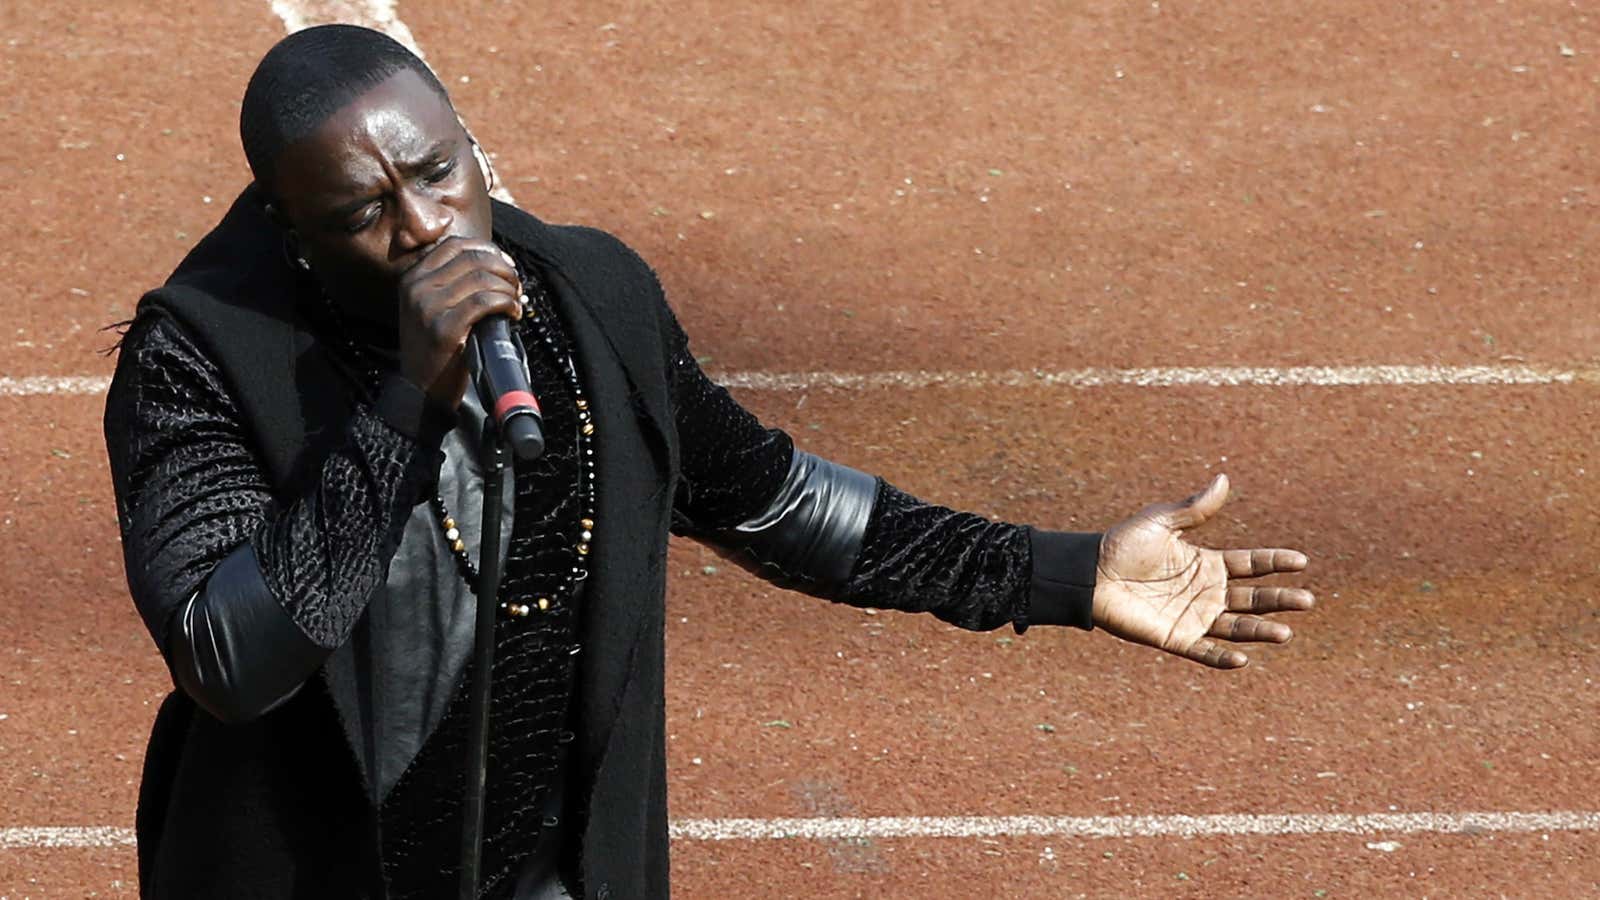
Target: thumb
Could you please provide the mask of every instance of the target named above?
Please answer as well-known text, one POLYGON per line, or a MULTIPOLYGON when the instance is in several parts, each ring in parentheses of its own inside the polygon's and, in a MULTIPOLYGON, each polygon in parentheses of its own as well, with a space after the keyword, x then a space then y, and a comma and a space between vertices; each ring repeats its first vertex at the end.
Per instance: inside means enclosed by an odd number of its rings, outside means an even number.
POLYGON ((1218 473, 1205 489, 1164 512, 1162 516, 1162 523, 1176 531, 1200 526, 1216 513, 1226 501, 1229 493, 1229 481, 1226 475, 1218 473))

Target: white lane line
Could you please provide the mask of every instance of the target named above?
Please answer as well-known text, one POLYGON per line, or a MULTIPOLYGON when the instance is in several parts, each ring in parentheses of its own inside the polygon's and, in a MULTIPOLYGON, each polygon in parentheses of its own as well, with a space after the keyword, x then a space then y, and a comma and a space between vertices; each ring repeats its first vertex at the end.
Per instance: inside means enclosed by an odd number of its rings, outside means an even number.
MULTIPOLYGON (((1600 831, 1600 811, 1436 813, 1114 816, 1080 817, 1048 816, 719 819, 686 819, 670 823, 671 838, 690 841, 835 840, 853 839, 1013 837, 1040 836, 1082 838, 1190 837, 1224 835, 1286 836, 1291 835, 1415 833, 1455 834, 1600 831)), ((133 829, 109 827, 0 828, 0 850, 43 848, 105 848, 134 844, 133 829)))
MULTIPOLYGON (((730 388, 757 391, 856 390, 875 388, 919 389, 933 387, 960 388, 1040 387, 1095 388, 1123 386, 1156 388, 1197 387, 1298 387, 1559 385, 1600 381, 1600 368, 1564 369, 1528 366, 1388 366, 1272 367, 1221 367, 1089 368, 1053 371, 1037 370, 974 371, 794 372, 712 372, 712 379, 730 388)), ((0 396, 31 396, 45 394, 103 394, 110 379, 92 376, 0 377, 0 396)))
POLYGON ((1209 386, 1214 387, 1257 386, 1281 387, 1300 386, 1336 387, 1355 386, 1531 385, 1568 384, 1579 381, 1600 381, 1600 369, 1563 369, 1522 365, 1466 366, 1375 365, 1371 366, 1084 368, 1052 371, 1040 370, 968 371, 892 371, 865 373, 817 372, 783 373, 741 372, 714 373, 712 377, 729 388, 788 391, 826 389, 957 387, 966 388, 1056 386, 1083 388, 1118 386, 1157 387, 1209 386))
POLYGON ((1171 836, 1364 834, 1421 832, 1440 833, 1600 831, 1600 812, 1551 812, 1533 813, 1481 812, 1473 813, 1404 813, 1349 815, 1324 814, 1066 817, 1030 816, 992 817, 934 817, 731 819, 683 820, 671 824, 673 838, 691 840, 761 840, 784 839, 835 840, 858 838, 948 838, 1046 836, 1097 838, 1123 838, 1171 836))
POLYGON ((103 826, 90 827, 44 827, 0 829, 0 850, 22 849, 104 848, 135 844, 134 829, 103 826))
POLYGON ((293 33, 315 25, 339 22, 360 25, 384 32, 421 57, 425 58, 406 24, 397 17, 395 0, 269 0, 270 9, 283 21, 287 33, 293 33))
POLYGON ((104 394, 109 386, 110 378, 97 376, 28 376, 24 377, 0 377, 0 396, 30 396, 60 394, 67 395, 104 394))

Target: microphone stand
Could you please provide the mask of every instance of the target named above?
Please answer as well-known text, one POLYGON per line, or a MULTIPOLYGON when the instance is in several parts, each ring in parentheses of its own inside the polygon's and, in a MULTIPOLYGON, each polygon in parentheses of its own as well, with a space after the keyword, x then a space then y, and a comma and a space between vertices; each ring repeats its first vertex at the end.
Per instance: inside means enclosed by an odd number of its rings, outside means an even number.
POLYGON ((501 433, 491 415, 486 418, 481 450, 485 481, 483 498, 479 582, 476 589, 475 643, 471 670, 469 720, 469 748, 466 763, 467 780, 462 833, 459 896, 462 900, 476 900, 481 860, 490 700, 494 654, 494 629, 503 562, 500 548, 503 512, 503 493, 507 456, 501 433))

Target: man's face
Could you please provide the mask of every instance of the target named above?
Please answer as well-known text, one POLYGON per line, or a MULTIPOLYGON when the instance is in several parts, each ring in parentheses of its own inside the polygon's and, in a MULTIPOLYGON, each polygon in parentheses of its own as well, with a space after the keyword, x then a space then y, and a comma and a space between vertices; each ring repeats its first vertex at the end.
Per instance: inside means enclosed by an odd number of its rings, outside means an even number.
POLYGON ((449 103, 414 71, 402 70, 355 99, 308 137, 287 147, 280 155, 269 191, 276 200, 279 219, 292 231, 318 279, 347 312, 379 326, 395 327, 398 278, 437 242, 450 236, 488 239, 491 235, 491 210, 487 188, 468 139, 449 103))

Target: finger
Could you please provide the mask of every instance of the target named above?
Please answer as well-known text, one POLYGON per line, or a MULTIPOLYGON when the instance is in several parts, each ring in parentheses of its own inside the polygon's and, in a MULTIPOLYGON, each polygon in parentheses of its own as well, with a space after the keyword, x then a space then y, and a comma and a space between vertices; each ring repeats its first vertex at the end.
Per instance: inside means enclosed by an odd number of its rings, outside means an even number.
POLYGON ((514 266, 505 252, 489 242, 476 242, 476 245, 459 248, 453 257, 435 269, 428 279, 439 283, 449 283, 470 272, 479 271, 491 274, 517 293, 521 293, 521 283, 514 266))
POLYGON ((1218 616, 1207 633, 1209 636, 1236 642, 1261 642, 1284 643, 1292 639, 1293 633, 1289 626, 1257 616, 1225 612, 1218 616))
POLYGON ((1248 657, 1241 651, 1229 648, 1206 638, 1198 638, 1181 655, 1189 659, 1217 669, 1229 669, 1242 668, 1248 664, 1248 657))
POLYGON ((1229 492, 1229 482, 1225 474, 1218 474, 1205 489, 1182 502, 1170 507, 1162 513, 1163 523, 1175 530, 1191 528, 1201 525, 1219 510, 1226 500, 1229 492))
POLYGON ((491 241, 451 236, 442 240, 426 253, 403 277, 403 281, 417 282, 423 280, 431 280, 440 283, 448 283, 460 277, 464 272, 479 269, 493 273, 517 292, 521 292, 521 284, 510 256, 491 241))
POLYGON ((1287 572, 1297 572, 1306 568, 1309 558, 1302 552, 1286 549, 1253 549, 1249 550, 1223 550, 1223 559, 1229 577, 1244 578, 1287 572))
POLYGON ((1290 610, 1308 610, 1314 607, 1314 595, 1308 590, 1297 588, 1275 587, 1230 586, 1227 591, 1226 609, 1232 612, 1269 613, 1290 610))
POLYGON ((453 260, 465 249, 472 245, 469 239, 453 235, 445 237, 423 252, 416 260, 401 276, 402 282, 420 280, 453 260))
POLYGON ((487 317, 495 315, 507 315, 515 318, 520 315, 520 305, 500 289, 475 292, 462 299, 440 318, 448 319, 446 328, 452 339, 463 341, 476 323, 487 317))
POLYGON ((510 285, 498 274, 483 268, 467 267, 448 275, 441 273, 441 278, 449 277, 450 281, 443 281, 434 302, 443 307, 454 307, 477 293, 493 293, 507 296, 513 300, 519 299, 519 292, 514 285, 510 285))
POLYGON ((412 297, 420 306, 417 313, 441 342, 452 343, 463 341, 469 328, 485 315, 504 314, 515 320, 521 318, 523 311, 520 300, 502 280, 491 273, 478 269, 471 269, 461 274, 454 282, 414 292, 412 297))

